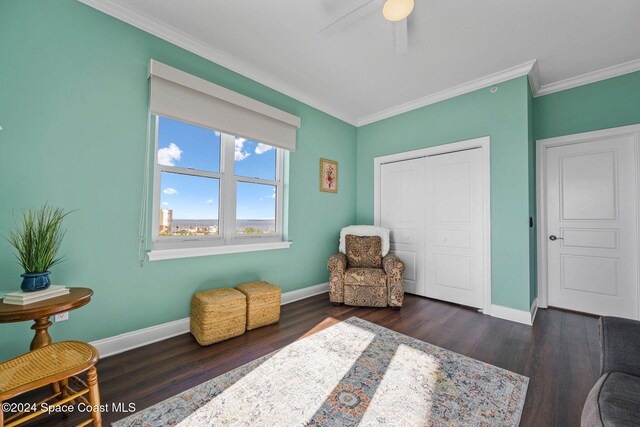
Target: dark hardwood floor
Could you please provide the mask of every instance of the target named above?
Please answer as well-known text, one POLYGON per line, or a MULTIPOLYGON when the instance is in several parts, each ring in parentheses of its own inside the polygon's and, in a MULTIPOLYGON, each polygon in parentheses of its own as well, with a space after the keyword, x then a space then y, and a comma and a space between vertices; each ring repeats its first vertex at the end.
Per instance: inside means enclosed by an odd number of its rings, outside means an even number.
MULTIPOLYGON (((459 306, 409 295, 402 310, 360 308, 330 305, 327 295, 323 294, 283 306, 280 323, 248 332, 244 335, 209 347, 200 347, 189 333, 101 360, 97 366, 102 403, 134 402, 138 411, 306 336, 352 316, 356 316, 413 337, 529 377, 529 388, 522 418, 521 426, 578 426, 583 403, 590 389, 597 379, 599 366, 597 318, 553 309, 539 310, 533 327, 489 317, 459 306)), ((66 419, 54 413, 31 425, 62 426, 74 425, 80 418, 75 414, 66 419)), ((103 415, 104 426, 124 416, 110 412, 103 415)), ((36 398, 33 393, 22 398, 36 398)))

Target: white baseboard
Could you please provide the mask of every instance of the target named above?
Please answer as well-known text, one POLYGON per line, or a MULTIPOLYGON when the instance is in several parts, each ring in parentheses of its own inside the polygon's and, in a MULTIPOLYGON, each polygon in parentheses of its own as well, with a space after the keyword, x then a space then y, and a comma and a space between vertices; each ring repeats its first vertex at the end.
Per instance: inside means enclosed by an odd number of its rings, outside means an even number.
POLYGON ((532 326, 537 312, 537 297, 532 304, 529 311, 523 310, 519 310, 507 307, 496 305, 491 305, 491 316, 506 320, 507 320, 532 326))
POLYGON ((139 347, 150 344, 188 332, 190 331, 189 318, 184 318, 173 321, 133 331, 91 342, 92 345, 97 348, 101 358, 103 358, 124 352, 139 347))
POLYGON ((281 305, 285 305, 296 301, 320 294, 328 292, 329 288, 329 283, 325 282, 320 284, 296 290, 288 292, 282 294, 281 305))
MULTIPOLYGON (((186 333, 190 331, 189 317, 133 331, 91 342, 92 345, 97 348, 102 358, 110 356, 186 333)), ((283 293, 281 299, 281 305, 288 304, 309 297, 327 292, 329 287, 328 283, 322 283, 313 286, 283 293)))
POLYGON ((538 298, 536 297, 533 302, 530 309, 531 315, 531 325, 533 325, 538 309, 538 298))

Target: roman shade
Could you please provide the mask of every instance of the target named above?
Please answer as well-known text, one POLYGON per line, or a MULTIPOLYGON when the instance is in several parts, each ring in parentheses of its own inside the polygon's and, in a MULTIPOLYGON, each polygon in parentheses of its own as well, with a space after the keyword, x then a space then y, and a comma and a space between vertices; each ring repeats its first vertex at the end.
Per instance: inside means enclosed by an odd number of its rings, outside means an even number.
POLYGON ((300 124, 300 118, 268 105, 177 69, 152 59, 149 65, 149 77, 151 81, 150 108, 152 114, 187 122, 292 151, 296 149, 296 131, 300 124))

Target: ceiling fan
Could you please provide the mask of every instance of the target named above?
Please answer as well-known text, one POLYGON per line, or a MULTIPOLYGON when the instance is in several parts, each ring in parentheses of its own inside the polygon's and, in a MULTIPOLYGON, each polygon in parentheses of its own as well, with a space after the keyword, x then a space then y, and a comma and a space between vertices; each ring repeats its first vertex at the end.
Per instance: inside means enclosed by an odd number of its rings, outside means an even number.
POLYGON ((414 7, 414 0, 365 0, 365 1, 344 15, 341 16, 319 30, 319 34, 325 36, 329 36, 353 24, 365 16, 377 10, 382 9, 382 14, 386 20, 392 22, 396 54, 403 54, 407 52, 408 48, 407 20, 414 7))

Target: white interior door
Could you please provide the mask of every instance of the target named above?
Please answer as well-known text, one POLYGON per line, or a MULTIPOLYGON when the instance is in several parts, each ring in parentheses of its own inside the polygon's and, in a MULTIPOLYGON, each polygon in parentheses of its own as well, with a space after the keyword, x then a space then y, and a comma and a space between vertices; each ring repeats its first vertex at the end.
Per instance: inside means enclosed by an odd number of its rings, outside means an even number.
POLYGON ((425 295, 424 267, 416 265, 424 255, 424 170, 425 158, 414 159, 381 165, 381 189, 380 225, 391 230, 391 251, 405 262, 405 290, 410 293, 425 295))
POLYGON ((426 203, 425 216, 425 250, 426 296, 479 308, 483 308, 483 252, 484 248, 483 235, 483 172, 482 151, 480 148, 434 156, 426 158, 425 183, 425 197, 426 203))
POLYGON ((546 176, 548 295, 548 305, 603 315, 610 315, 638 319, 638 267, 636 206, 637 202, 635 137, 631 135, 610 137, 548 148, 546 152, 546 176))

